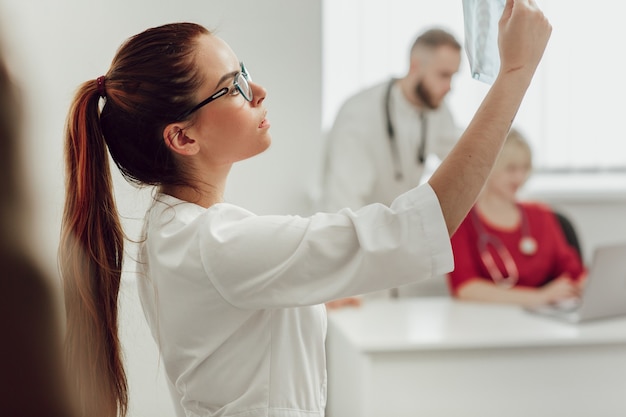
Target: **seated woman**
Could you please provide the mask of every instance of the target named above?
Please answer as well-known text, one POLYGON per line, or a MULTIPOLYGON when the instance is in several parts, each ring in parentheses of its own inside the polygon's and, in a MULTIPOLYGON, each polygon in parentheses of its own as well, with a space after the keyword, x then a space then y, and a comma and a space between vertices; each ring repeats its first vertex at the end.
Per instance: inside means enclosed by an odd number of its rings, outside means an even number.
POLYGON ((448 283, 452 295, 458 299, 489 302, 512 303, 527 306, 551 303, 578 297, 585 270, 577 250, 569 245, 554 212, 544 204, 533 202, 519 202, 516 194, 528 177, 531 170, 531 149, 524 137, 516 130, 512 129, 489 178, 476 203, 451 239, 456 268, 448 276, 448 283))

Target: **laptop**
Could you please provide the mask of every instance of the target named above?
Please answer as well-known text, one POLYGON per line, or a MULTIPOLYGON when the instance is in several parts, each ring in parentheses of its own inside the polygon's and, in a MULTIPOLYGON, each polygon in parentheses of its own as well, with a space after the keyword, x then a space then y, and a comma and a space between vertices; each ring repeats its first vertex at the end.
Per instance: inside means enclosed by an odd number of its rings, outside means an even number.
POLYGON ((580 299, 576 300, 566 300, 561 303, 525 308, 525 310, 532 313, 560 319, 573 323, 617 316, 626 315, 626 243, 620 243, 597 247, 594 252, 592 262, 588 272, 587 282, 580 299))

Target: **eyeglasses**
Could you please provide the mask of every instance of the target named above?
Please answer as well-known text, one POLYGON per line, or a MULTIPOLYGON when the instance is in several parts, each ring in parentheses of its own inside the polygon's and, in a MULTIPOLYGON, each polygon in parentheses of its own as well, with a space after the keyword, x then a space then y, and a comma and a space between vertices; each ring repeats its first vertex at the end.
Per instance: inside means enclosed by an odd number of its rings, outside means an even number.
POLYGON ((251 78, 243 62, 241 62, 241 71, 235 75, 232 87, 224 87, 209 97, 190 109, 180 114, 175 120, 180 120, 184 119, 202 107, 230 92, 234 95, 236 93, 241 94, 246 101, 251 102, 253 98, 253 93, 250 84, 251 78))

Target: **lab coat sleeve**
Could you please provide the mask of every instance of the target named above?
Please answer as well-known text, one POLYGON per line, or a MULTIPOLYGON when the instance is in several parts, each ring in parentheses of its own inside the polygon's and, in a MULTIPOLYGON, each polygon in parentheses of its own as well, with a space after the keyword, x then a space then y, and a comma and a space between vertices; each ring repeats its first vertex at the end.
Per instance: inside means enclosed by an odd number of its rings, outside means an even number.
POLYGON ((345 209, 335 214, 317 214, 308 218, 293 216, 245 216, 238 219, 222 219, 201 226, 200 239, 202 263, 211 282, 224 299, 236 307, 255 309, 319 304, 330 300, 398 286, 448 272, 452 269, 452 255, 447 230, 438 201, 432 189, 426 184, 399 197, 388 207, 378 204, 370 205, 356 211, 345 209))
POLYGON ((324 197, 321 209, 327 211, 335 211, 346 207, 357 209, 365 205, 374 185, 376 174, 376 168, 372 158, 372 151, 369 138, 379 130, 375 125, 377 116, 370 115, 375 104, 370 102, 374 98, 358 96, 353 97, 342 106, 326 139, 326 156, 323 189, 324 197))

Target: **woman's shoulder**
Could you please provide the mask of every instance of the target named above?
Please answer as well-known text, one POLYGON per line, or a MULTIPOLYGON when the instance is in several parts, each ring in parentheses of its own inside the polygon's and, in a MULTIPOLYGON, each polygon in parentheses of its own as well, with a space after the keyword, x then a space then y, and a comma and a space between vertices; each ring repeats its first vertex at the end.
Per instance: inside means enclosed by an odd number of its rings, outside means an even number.
POLYGON ((165 212, 171 210, 175 211, 178 214, 191 214, 197 216, 204 214, 233 213, 240 213, 246 215, 254 215, 251 212, 237 205, 229 203, 217 203, 207 208, 200 205, 165 194, 158 194, 154 199, 153 204, 150 210, 155 210, 158 212, 165 212))
POLYGON ((525 202, 520 204, 530 222, 540 226, 542 228, 547 232, 557 227, 559 223, 554 209, 548 203, 539 202, 533 201, 535 202, 525 202))
POLYGON ((196 229, 198 222, 212 224, 222 224, 239 221, 246 218, 255 217, 255 215, 249 211, 236 205, 228 203, 221 203, 215 204, 208 208, 164 194, 156 196, 152 206, 148 212, 146 218, 151 228, 168 229, 170 233, 193 226, 192 229, 196 229))
POLYGON ((553 215, 554 211, 550 205, 546 203, 537 201, 526 201, 518 203, 525 212, 534 214, 539 215, 546 215, 548 214, 553 215))

